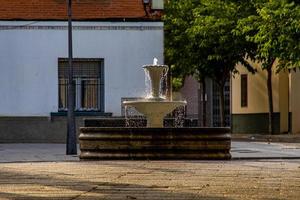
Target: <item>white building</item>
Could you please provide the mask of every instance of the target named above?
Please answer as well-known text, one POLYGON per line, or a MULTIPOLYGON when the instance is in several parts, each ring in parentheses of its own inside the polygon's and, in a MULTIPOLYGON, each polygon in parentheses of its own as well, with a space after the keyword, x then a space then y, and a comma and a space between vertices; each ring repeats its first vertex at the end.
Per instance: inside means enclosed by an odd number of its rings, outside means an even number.
MULTIPOLYGON (((67 14, 66 1, 48 0, 20 1, 12 0, 1 5, 0 16, 0 64, 1 68, 0 79, 0 91, 1 95, 0 108, 0 142, 53 141, 64 141, 65 135, 65 117, 56 117, 65 115, 66 99, 66 70, 68 53, 67 14)), ((117 116, 121 114, 121 99, 125 97, 138 97, 143 96, 145 89, 142 65, 151 63, 154 56, 163 62, 163 24, 151 9, 140 0, 111 0, 109 1, 74 1, 73 43, 74 65, 74 73, 76 84, 76 106, 77 114, 83 116, 100 116, 108 113, 117 116)))

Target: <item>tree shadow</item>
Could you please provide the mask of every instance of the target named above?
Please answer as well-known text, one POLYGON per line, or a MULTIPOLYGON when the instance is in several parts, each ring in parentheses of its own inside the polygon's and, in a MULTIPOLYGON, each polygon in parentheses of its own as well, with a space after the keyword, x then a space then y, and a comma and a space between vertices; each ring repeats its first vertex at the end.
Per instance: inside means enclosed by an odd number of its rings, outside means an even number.
MULTIPOLYGON (((102 165, 109 166, 111 167, 128 168, 132 170, 145 170, 162 172, 169 173, 182 173, 180 174, 187 173, 192 173, 190 169, 174 167, 171 168, 162 166, 156 167, 154 166, 157 164, 161 162, 162 163, 168 163, 169 161, 167 160, 151 160, 145 161, 135 160, 125 161, 127 162, 116 160, 112 160, 114 161, 101 161, 101 166, 102 165), (149 162, 154 164, 153 166, 148 166, 149 162)), ((209 164, 214 163, 218 164, 231 163, 235 161, 236 160, 184 160, 171 160, 170 159, 170 163, 174 164, 174 162, 180 164, 209 164)), ((95 163, 100 162, 100 161, 90 161, 86 163, 91 163, 91 162, 95 163)), ((81 163, 85 163, 87 161, 80 161, 81 163)))
MULTIPOLYGON (((31 200, 66 199, 120 199, 124 200, 147 199, 169 199, 176 200, 183 199, 188 200, 193 199, 226 200, 230 200, 230 198, 223 197, 219 197, 215 195, 204 195, 200 193, 203 188, 199 187, 198 191, 188 192, 185 191, 169 190, 168 186, 164 186, 154 185, 148 186, 140 184, 135 184, 115 182, 112 180, 99 182, 91 180, 81 180, 69 174, 59 173, 62 177, 55 177, 50 175, 36 174, 28 174, 23 171, 14 172, 3 169, 0 169, 0 179, 6 181, 0 181, 0 199, 14 199, 18 200, 25 199, 31 200), (29 190, 31 185, 40 188, 37 194, 30 191, 25 191, 22 193, 16 190, 5 190, 3 186, 10 188, 15 187, 14 184, 27 185, 29 190), (54 188, 54 191, 64 191, 60 189, 67 189, 69 192, 73 190, 74 194, 67 195, 62 193, 60 196, 58 193, 56 197, 46 196, 45 195, 42 188, 54 188)), ((111 178, 117 180, 119 179, 111 178)))

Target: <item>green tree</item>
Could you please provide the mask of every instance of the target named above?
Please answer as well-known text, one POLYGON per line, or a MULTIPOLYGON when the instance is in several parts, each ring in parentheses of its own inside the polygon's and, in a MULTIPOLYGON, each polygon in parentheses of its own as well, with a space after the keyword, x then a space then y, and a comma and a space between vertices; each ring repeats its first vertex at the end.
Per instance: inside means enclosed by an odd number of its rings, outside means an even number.
POLYGON ((300 9, 298 4, 293 1, 283 0, 257 0, 251 2, 256 11, 255 13, 245 18, 239 20, 238 25, 234 33, 239 36, 243 36, 248 41, 256 45, 255 52, 251 50, 251 54, 255 55, 254 59, 260 62, 262 69, 267 71, 267 84, 269 108, 269 133, 273 135, 274 129, 273 105, 272 82, 272 69, 276 66, 278 72, 283 69, 300 66, 300 46, 299 42, 300 34, 300 9), (278 60, 279 64, 275 66, 275 65, 278 60))
MULTIPOLYGON (((164 20, 165 24, 165 54, 167 63, 173 65, 173 73, 178 76, 183 76, 195 74, 201 84, 205 84, 205 78, 210 77, 216 82, 219 88, 220 102, 220 117, 221 125, 225 126, 224 99, 224 87, 232 72, 236 72, 235 68, 237 63, 242 63, 250 70, 252 69, 248 62, 244 59, 247 51, 247 56, 251 56, 252 49, 254 45, 250 42, 246 41, 244 37, 233 33, 233 30, 236 28, 238 20, 248 14, 251 10, 249 6, 245 6, 245 1, 223 1, 219 0, 215 1, 207 0, 169 0, 166 5, 164 20)), ((203 104, 203 111, 207 105, 203 104)))
MULTIPOLYGON (((165 24, 165 53, 166 61, 171 67, 172 73, 177 84, 179 79, 184 83, 184 78, 189 75, 197 75, 199 82, 203 85, 205 85, 205 77, 209 74, 206 70, 201 68, 201 64, 200 60, 196 60, 195 56, 200 52, 194 48, 196 47, 190 42, 190 38, 187 31, 190 27, 195 18, 191 11, 196 7, 200 5, 200 1, 194 1, 190 0, 184 1, 183 0, 179 1, 172 0, 167 2, 165 9, 165 14, 164 18, 165 24)), ((205 113, 206 106, 204 101, 203 108, 202 122, 203 126, 206 126, 206 111, 205 113)))

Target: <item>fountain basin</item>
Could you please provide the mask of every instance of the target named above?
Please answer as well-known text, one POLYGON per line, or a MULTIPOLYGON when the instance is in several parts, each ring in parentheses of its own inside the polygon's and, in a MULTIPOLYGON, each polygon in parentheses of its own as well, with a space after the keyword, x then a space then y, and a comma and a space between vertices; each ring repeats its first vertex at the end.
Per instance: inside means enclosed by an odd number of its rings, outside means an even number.
POLYGON ((146 100, 132 101, 125 101, 122 103, 126 106, 130 106, 134 107, 137 111, 146 116, 147 120, 147 127, 163 127, 163 118, 169 113, 173 111, 177 107, 186 105, 186 101, 169 101, 165 100, 161 101, 153 99, 154 100, 148 99, 144 99, 146 100))
POLYGON ((125 159, 150 159, 154 160, 163 159, 209 159, 226 160, 231 158, 230 150, 231 144, 231 137, 229 128, 154 128, 139 128, 117 127, 85 127, 80 129, 79 141, 80 143, 80 159, 85 160, 125 159))
MULTIPOLYGON (((165 65, 158 65, 155 57, 153 65, 144 65, 145 71, 150 78, 151 88, 150 98, 136 101, 123 101, 123 105, 133 107, 147 118, 147 128, 141 127, 96 127, 97 123, 90 123, 95 127, 90 127, 86 122, 84 127, 80 129, 79 141, 80 145, 80 159, 85 160, 123 159, 230 159, 231 136, 229 128, 163 128, 163 118, 177 107, 186 105, 186 101, 169 101, 161 97, 160 92, 161 81, 163 76, 169 68, 165 65)), ((100 126, 115 126, 110 123, 100 123, 100 126)))

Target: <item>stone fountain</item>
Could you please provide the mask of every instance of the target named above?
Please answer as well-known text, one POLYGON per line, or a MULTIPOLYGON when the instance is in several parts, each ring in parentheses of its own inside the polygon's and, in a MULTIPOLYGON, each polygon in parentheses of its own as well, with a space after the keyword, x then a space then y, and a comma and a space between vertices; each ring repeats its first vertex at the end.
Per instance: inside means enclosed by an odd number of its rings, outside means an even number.
POLYGON ((124 106, 132 106, 139 112, 146 116, 147 122, 147 127, 125 127, 125 118, 118 118, 120 119, 112 118, 86 119, 84 123, 85 127, 80 128, 79 142, 80 144, 80 160, 87 160, 124 159, 220 159, 231 159, 230 151, 231 141, 230 129, 225 127, 219 128, 182 127, 178 128, 163 127, 163 119, 165 115, 171 112, 177 107, 186 105, 186 101, 175 101, 169 100, 160 95, 161 78, 167 72, 168 68, 166 65, 158 65, 157 59, 154 59, 154 64, 142 66, 149 76, 151 84, 151 91, 149 96, 142 100, 136 101, 123 101, 124 106), (118 128, 115 124, 120 124, 118 128))
POLYGON ((145 70, 145 74, 149 76, 150 81, 151 85, 150 90, 150 94, 144 100, 130 101, 123 101, 124 106, 131 106, 135 108, 139 112, 145 116, 147 120, 147 127, 163 127, 163 118, 169 113, 173 111, 177 107, 186 105, 186 101, 176 101, 168 100, 160 95, 160 89, 162 78, 168 71, 168 65, 158 65, 158 61, 155 57, 152 65, 144 65, 143 67, 145 70))

